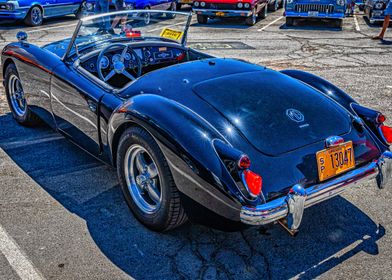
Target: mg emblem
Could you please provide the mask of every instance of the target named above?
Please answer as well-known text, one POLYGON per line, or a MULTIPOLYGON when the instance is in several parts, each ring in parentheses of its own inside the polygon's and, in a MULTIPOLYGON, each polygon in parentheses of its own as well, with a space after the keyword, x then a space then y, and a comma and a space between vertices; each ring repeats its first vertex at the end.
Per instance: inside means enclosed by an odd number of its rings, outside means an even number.
POLYGON ((303 122, 304 120, 305 119, 303 114, 299 111, 291 108, 286 110, 286 114, 288 118, 295 122, 303 122))

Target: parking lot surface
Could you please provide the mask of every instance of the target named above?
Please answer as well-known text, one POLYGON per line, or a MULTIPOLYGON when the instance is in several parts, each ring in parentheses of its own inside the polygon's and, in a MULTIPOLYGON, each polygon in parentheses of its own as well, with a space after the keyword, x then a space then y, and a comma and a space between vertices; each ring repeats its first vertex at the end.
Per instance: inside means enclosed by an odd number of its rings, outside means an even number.
MULTIPOLYGON (((252 228, 239 232, 224 232, 189 223, 169 233, 155 233, 140 225, 130 212, 122 197, 115 170, 97 161, 45 126, 35 129, 19 126, 12 118, 5 100, 4 89, 0 86, 0 279, 259 279, 310 278, 319 277, 323 279, 391 279, 392 267, 392 214, 391 209, 392 185, 380 192, 373 181, 350 190, 340 196, 306 210, 298 237, 292 238, 278 224, 265 231, 252 228)), ((308 22, 289 28, 285 27, 281 9, 251 27, 235 20, 225 21, 215 20, 206 25, 198 25, 194 19, 189 35, 189 45, 216 56, 238 58, 279 70, 289 68, 305 70, 328 79, 345 90, 361 103, 381 111, 392 118, 392 31, 388 32, 384 42, 369 40, 381 28, 370 26, 359 13, 344 20, 343 30, 328 27, 324 24, 308 22)), ((71 35, 76 23, 72 16, 45 22, 44 26, 31 28, 11 25, 0 26, 0 49, 9 42, 14 41, 16 32, 23 29, 28 33, 30 42, 42 45, 71 35)))

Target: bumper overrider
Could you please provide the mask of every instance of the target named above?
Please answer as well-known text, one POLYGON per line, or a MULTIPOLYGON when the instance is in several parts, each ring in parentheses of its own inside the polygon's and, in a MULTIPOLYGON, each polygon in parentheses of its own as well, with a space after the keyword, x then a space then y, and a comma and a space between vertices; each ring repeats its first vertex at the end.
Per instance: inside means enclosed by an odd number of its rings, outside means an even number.
POLYGON ((252 15, 252 11, 248 10, 227 10, 209 9, 205 9, 193 8, 193 11, 198 15, 203 15, 211 17, 249 17, 252 15))
POLYGON ((251 225, 265 225, 277 221, 289 231, 293 235, 297 232, 302 220, 304 209, 335 196, 341 193, 350 187, 366 182, 372 179, 376 179, 378 187, 381 189, 388 185, 392 184, 392 152, 386 150, 379 159, 367 164, 367 165, 357 168, 340 176, 323 183, 312 186, 306 189, 299 184, 292 187, 287 196, 279 198, 257 206, 243 206, 240 214, 240 218, 243 223, 251 225))

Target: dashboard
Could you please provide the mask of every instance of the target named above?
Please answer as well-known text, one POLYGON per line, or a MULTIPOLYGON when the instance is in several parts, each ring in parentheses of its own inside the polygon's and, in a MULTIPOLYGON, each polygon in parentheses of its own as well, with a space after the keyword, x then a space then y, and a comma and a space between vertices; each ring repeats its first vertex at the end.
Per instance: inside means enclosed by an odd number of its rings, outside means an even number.
MULTIPOLYGON (((186 50, 182 49, 164 46, 143 46, 141 47, 134 47, 133 49, 138 56, 141 60, 143 67, 152 66, 162 64, 173 63, 177 63, 183 61, 186 57, 186 50)), ((112 69, 115 62, 121 58, 121 53, 123 49, 109 51, 103 56, 100 62, 103 71, 108 71, 112 69)), ((98 55, 94 55, 94 56, 81 63, 82 67, 88 71, 92 73, 97 73, 97 61, 98 55)), ((137 65, 137 61, 132 52, 128 51, 125 56, 124 64, 127 69, 134 69, 137 65)))

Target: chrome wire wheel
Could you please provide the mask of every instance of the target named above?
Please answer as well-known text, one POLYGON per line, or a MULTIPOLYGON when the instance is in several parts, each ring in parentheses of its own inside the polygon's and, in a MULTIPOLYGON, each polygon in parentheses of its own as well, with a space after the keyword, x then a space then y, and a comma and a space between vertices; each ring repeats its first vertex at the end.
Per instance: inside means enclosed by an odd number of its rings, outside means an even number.
MULTIPOLYGON (((144 21, 145 25, 149 25, 151 20, 151 16, 150 12, 146 12, 145 14, 144 12, 144 21)), ((149 10, 149 8, 146 8, 146 10, 149 10)))
POLYGON ((23 117, 26 113, 26 109, 27 107, 23 89, 19 79, 15 74, 13 74, 9 77, 8 84, 8 90, 10 97, 11 105, 14 111, 19 117, 23 117))
POLYGON ((34 25, 40 25, 42 21, 42 13, 40 8, 38 7, 33 7, 31 11, 31 20, 34 25))
POLYGON ((152 214, 158 211, 162 203, 162 198, 160 174, 154 161, 146 149, 139 145, 135 144, 130 146, 126 153, 124 160, 124 165, 125 177, 129 192, 133 200, 141 211, 147 214, 152 214))

